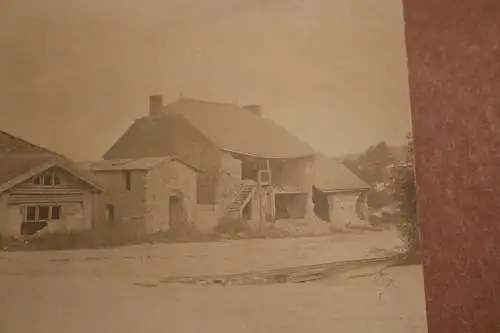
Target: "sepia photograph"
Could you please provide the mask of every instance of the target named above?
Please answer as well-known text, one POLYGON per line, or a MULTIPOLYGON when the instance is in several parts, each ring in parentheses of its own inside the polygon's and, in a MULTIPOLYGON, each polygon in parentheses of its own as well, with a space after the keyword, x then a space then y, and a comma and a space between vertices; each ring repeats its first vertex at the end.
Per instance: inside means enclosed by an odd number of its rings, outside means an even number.
POLYGON ((408 64, 402 1, 342 0, 323 1, 275 0, 149 0, 141 3, 129 0, 45 0, 3 0, 0 11, 0 297, 0 333, 119 332, 263 332, 343 332, 428 333, 422 263, 421 231, 418 225, 408 64))

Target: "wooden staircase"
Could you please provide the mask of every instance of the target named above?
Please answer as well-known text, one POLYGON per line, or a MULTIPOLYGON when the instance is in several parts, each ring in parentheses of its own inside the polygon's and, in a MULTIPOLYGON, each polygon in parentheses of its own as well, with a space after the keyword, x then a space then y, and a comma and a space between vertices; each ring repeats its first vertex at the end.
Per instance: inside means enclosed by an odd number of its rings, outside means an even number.
POLYGON ((242 212, 244 208, 253 197, 255 193, 257 185, 254 181, 250 180, 241 180, 234 186, 232 198, 227 206, 224 210, 223 217, 232 218, 238 218, 238 219, 242 217, 242 212))

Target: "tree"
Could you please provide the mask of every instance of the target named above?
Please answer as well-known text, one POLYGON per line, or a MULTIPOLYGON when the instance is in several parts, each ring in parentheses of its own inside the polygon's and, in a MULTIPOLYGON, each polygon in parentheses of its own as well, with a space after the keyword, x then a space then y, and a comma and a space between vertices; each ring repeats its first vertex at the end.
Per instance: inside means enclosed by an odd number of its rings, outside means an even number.
POLYGON ((420 234, 420 230, 417 218, 417 204, 416 189, 413 162, 413 141, 410 134, 408 136, 408 142, 406 146, 407 154, 406 160, 398 163, 390 167, 390 178, 388 186, 391 194, 396 201, 400 212, 400 217, 396 225, 405 243, 410 254, 419 254, 421 249, 420 234))
POLYGON ((366 149, 362 154, 355 158, 344 161, 345 165, 360 178, 372 185, 385 181, 387 177, 386 167, 391 163, 395 162, 395 160, 388 145, 383 140, 377 144, 366 149))
POLYGON ((389 175, 387 171, 387 167, 398 160, 393 154, 390 147, 383 140, 375 145, 369 147, 360 155, 355 158, 348 159, 344 161, 344 165, 351 171, 364 181, 371 185, 374 188, 368 192, 367 197, 368 204, 371 209, 377 210, 387 205, 393 200, 387 190, 379 188, 379 185, 387 183, 389 175))

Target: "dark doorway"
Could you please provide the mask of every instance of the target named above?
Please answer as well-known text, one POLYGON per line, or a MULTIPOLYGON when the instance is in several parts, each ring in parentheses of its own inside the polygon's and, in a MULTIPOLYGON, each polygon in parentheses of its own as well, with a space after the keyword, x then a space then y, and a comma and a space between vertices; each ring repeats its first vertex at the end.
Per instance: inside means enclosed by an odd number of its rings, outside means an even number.
POLYGON ((107 220, 109 224, 113 225, 115 222, 115 215, 114 206, 112 204, 108 204, 107 207, 107 220))
POLYGON ((185 215, 183 207, 181 198, 177 196, 170 196, 169 201, 169 219, 170 229, 173 230, 179 230, 183 228, 185 223, 185 215))
POLYGON ((35 233, 44 228, 47 227, 47 222, 23 222, 21 225, 21 235, 26 236, 34 235, 35 233))
POLYGON ((356 211, 357 215, 360 220, 365 221, 367 220, 367 214, 366 210, 367 206, 367 195, 366 193, 362 193, 358 198, 356 202, 356 211))
POLYGON ((280 193, 275 195, 275 205, 276 219, 301 219, 305 217, 307 200, 307 193, 280 193))
POLYGON ((329 215, 330 209, 328 199, 328 195, 323 192, 319 191, 316 187, 313 187, 313 192, 312 196, 313 200, 314 210, 315 215, 322 220, 327 221, 325 222, 330 222, 330 213, 329 215))

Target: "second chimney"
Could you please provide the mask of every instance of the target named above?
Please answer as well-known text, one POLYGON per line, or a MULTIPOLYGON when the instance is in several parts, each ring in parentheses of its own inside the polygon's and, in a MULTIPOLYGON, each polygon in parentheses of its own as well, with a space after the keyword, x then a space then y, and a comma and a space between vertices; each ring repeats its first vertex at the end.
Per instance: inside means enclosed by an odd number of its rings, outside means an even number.
POLYGON ((261 110, 261 106, 259 105, 246 105, 248 106, 244 106, 243 108, 249 111, 255 115, 261 117, 262 115, 261 110))
POLYGON ((163 107, 163 99, 162 95, 151 95, 149 98, 149 116, 154 117, 160 116, 162 115, 163 107))

